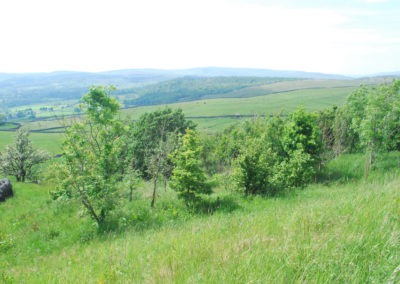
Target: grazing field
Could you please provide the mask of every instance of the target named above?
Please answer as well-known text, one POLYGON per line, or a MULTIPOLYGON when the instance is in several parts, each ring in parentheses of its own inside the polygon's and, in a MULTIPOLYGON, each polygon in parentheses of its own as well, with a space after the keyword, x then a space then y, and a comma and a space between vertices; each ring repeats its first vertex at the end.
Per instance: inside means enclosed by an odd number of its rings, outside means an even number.
MULTIPOLYGON (((59 154, 61 151, 61 146, 63 139, 63 134, 57 133, 52 134, 40 133, 31 133, 30 138, 32 141, 34 147, 40 149, 45 150, 52 154, 59 154)), ((6 146, 14 143, 15 136, 15 132, 0 132, 0 150, 3 150, 6 146)))
MULTIPOLYGON (((312 111, 343 104, 348 95, 355 89, 355 87, 330 88, 303 89, 247 98, 232 98, 210 99, 180 103, 152 106, 147 106, 124 109, 120 112, 122 117, 132 119, 137 119, 146 112, 150 112, 167 106, 173 108, 181 108, 187 117, 194 120, 198 124, 199 128, 209 131, 216 131, 221 130, 237 122, 238 118, 227 118, 223 116, 228 115, 268 115, 282 112, 286 113, 294 110, 300 106, 304 106, 308 110, 312 111), (196 119, 197 116, 214 116, 212 118, 206 118, 196 119), (221 116, 223 117, 217 118, 215 116, 221 116)), ((20 122, 25 126, 32 130, 45 130, 45 132, 49 132, 48 128, 58 127, 69 124, 71 119, 80 119, 76 116, 70 117, 66 116, 65 119, 61 116, 57 116, 20 122)))
MULTIPOLYGON (((187 116, 207 116, 244 114, 248 115, 267 114, 273 114, 281 111, 290 112, 302 105, 309 110, 317 110, 335 105, 341 105, 355 88, 349 87, 347 88, 317 89, 299 90, 248 98, 236 98, 214 99, 202 100, 182 103, 168 104, 171 108, 181 108, 187 116)), ((146 107, 134 108, 123 110, 123 114, 130 115, 133 119, 142 113, 160 108, 160 106, 148 106, 146 107)))
MULTIPOLYGON (((362 183, 362 171, 351 172, 362 164, 365 157, 358 155, 346 156, 329 164, 325 174, 333 178, 327 185, 316 184, 272 200, 259 197, 245 198, 229 193, 230 197, 226 199, 226 190, 221 186, 215 195, 224 201, 219 209, 212 215, 191 215, 179 206, 173 191, 160 191, 159 204, 154 210, 150 210, 147 199, 127 204, 123 209, 131 212, 130 220, 124 220, 130 225, 124 230, 98 234, 88 218, 82 218, 77 206, 68 206, 61 202, 50 202, 48 192, 53 187, 49 184, 40 186, 20 183, 15 184, 16 196, 0 206, 1 221, 0 226, 0 283, 119 283, 133 282, 152 283, 250 283, 386 283, 400 262, 400 210, 399 173, 392 163, 399 163, 399 154, 395 153, 381 158, 374 173, 366 184, 362 183), (338 173, 347 181, 334 179, 338 173)), ((146 197, 149 188, 145 186, 137 193, 146 197)))

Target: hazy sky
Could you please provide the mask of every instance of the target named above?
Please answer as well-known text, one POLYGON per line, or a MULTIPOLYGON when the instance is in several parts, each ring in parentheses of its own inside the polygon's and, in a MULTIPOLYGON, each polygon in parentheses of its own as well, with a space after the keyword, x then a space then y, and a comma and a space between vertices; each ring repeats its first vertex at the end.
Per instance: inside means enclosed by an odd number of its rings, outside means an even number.
POLYGON ((347 74, 363 74, 390 71, 400 71, 400 0, 249 0, 69 0, 0 0, 0 72, 30 72, 64 70, 94 71, 133 68, 152 68, 173 69, 211 66, 238 67, 314 71, 347 74))

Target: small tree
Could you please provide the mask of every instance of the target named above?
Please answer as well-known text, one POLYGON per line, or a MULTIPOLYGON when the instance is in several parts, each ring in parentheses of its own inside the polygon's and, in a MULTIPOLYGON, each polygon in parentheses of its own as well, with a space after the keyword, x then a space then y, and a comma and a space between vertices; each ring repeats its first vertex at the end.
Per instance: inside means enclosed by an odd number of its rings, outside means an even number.
POLYGON ((135 169, 139 170, 145 179, 151 178, 148 171, 146 157, 156 154, 155 152, 159 151, 160 141, 166 141, 168 135, 175 135, 184 134, 186 129, 194 129, 195 125, 190 121, 186 120, 184 115, 181 109, 172 110, 171 108, 165 108, 165 109, 143 114, 134 125, 132 131, 131 136, 134 138, 130 147, 130 154, 134 162, 135 169))
POLYGON ((115 207, 116 197, 116 183, 121 180, 120 169, 122 161, 120 160, 123 142, 121 138, 125 131, 121 121, 116 118, 117 113, 119 109, 119 103, 109 94, 114 88, 99 87, 92 87, 89 91, 83 98, 84 105, 87 109, 87 116, 83 121, 77 122, 67 129, 64 144, 64 163, 60 172, 60 179, 59 190, 68 192, 73 196, 79 199, 87 210, 91 218, 100 226, 103 224, 108 213, 115 207))
POLYGON ((274 168, 278 161, 278 157, 270 148, 265 145, 264 139, 260 138, 253 138, 248 141, 238 157, 235 161, 234 166, 234 179, 239 189, 244 192, 245 196, 258 194, 271 196, 276 194, 278 190, 273 182, 274 172, 274 168))
POLYGON ((159 147, 156 149, 151 151, 146 158, 147 172, 149 176, 153 182, 153 191, 152 196, 151 207, 154 208, 155 204, 156 194, 159 178, 163 176, 165 190, 166 189, 167 181, 169 175, 172 169, 173 168, 169 158, 170 155, 176 147, 176 144, 174 140, 171 135, 168 135, 166 141, 160 140, 159 143, 159 147))
POLYGON ((201 148, 199 144, 199 138, 197 133, 193 130, 187 129, 186 134, 182 137, 181 146, 175 153, 173 160, 175 167, 172 172, 171 183, 171 187, 178 192, 178 197, 185 200, 187 206, 190 207, 200 198, 200 194, 211 194, 212 190, 210 185, 206 180, 206 176, 200 161, 201 148))
POLYGON ((50 156, 47 152, 39 150, 34 149, 31 141, 29 138, 29 131, 25 129, 21 128, 17 132, 15 144, 7 146, 4 152, 0 154, 0 170, 3 174, 15 176, 17 181, 23 182, 27 179, 32 179, 35 174, 35 166, 48 160, 50 156))

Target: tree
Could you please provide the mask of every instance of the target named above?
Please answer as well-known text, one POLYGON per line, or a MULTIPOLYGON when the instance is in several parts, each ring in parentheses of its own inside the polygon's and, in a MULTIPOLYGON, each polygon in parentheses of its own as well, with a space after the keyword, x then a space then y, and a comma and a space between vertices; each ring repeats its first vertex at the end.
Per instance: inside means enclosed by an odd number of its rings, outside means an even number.
POLYGON ((170 134, 165 141, 161 140, 159 142, 159 147, 151 151, 149 155, 146 156, 146 160, 147 172, 152 180, 153 182, 153 191, 152 196, 151 207, 154 208, 155 204, 157 187, 158 185, 158 181, 161 176, 164 178, 164 185, 166 189, 167 178, 169 177, 170 172, 173 168, 169 158, 170 155, 176 147, 173 137, 170 134))
POLYGON ((334 144, 335 140, 334 133, 334 125, 337 109, 336 105, 333 108, 322 110, 318 113, 317 122, 319 129, 320 129, 321 139, 323 150, 326 159, 330 157, 333 152, 334 144))
POLYGON ((39 164, 44 162, 50 158, 50 156, 47 152, 39 150, 34 149, 31 141, 29 138, 29 131, 23 128, 19 128, 21 129, 17 130, 15 144, 7 146, 4 152, 0 154, 0 170, 3 174, 15 176, 17 181, 23 182, 27 179, 31 179, 34 178, 35 172, 35 167, 39 164))
POLYGON ((289 115, 288 119, 284 120, 281 116, 275 116, 265 121, 255 121, 253 125, 244 125, 251 130, 246 132, 251 134, 242 143, 238 157, 235 161, 234 166, 234 176, 237 186, 246 195, 260 194, 262 195, 273 196, 286 189, 303 186, 311 180, 315 172, 314 168, 319 159, 321 148, 320 136, 314 115, 305 111, 304 109, 300 109, 289 115))
POLYGON ((250 138, 246 145, 239 156, 236 160, 234 166, 234 179, 239 189, 243 191, 245 195, 251 195, 258 194, 271 196, 276 194, 278 190, 273 181, 275 167, 278 161, 277 154, 272 151, 266 144, 264 139, 260 138, 250 138))
POLYGON ((131 146, 130 154, 134 162, 135 169, 139 170, 145 178, 149 178, 149 173, 147 170, 148 163, 146 163, 146 156, 152 156, 159 149, 160 141, 166 141, 168 135, 171 134, 176 136, 179 134, 184 134, 187 129, 194 129, 195 125, 191 121, 187 121, 181 109, 173 110, 169 108, 165 108, 165 109, 143 114, 134 125, 131 135, 134 139, 131 146))
POLYGON ((200 194, 212 194, 211 184, 207 183, 207 179, 200 161, 201 150, 198 134, 193 130, 187 129, 185 134, 181 140, 181 146, 175 153, 173 160, 175 166, 172 172, 171 183, 171 187, 178 192, 178 197, 184 199, 188 207, 193 206, 195 202, 200 199, 200 194))
POLYGON ((307 112, 302 108, 301 108, 289 115, 289 119, 285 125, 282 138, 284 149, 288 155, 297 150, 301 150, 305 153, 309 154, 311 158, 315 163, 319 161, 320 155, 322 151, 322 146, 320 132, 316 121, 316 117, 313 113, 307 112))
POLYGON ((69 192, 71 196, 78 198, 93 220, 100 226, 104 223, 105 219, 108 214, 115 206, 117 200, 116 195, 116 183, 122 179, 119 173, 122 161, 120 160, 123 142, 121 138, 124 134, 126 130, 120 120, 116 118, 119 108, 118 102, 110 94, 115 88, 97 86, 91 88, 87 94, 82 99, 84 106, 87 110, 87 117, 81 121, 76 122, 66 130, 66 137, 63 144, 64 154, 64 163, 60 172, 60 180, 59 189, 69 192))

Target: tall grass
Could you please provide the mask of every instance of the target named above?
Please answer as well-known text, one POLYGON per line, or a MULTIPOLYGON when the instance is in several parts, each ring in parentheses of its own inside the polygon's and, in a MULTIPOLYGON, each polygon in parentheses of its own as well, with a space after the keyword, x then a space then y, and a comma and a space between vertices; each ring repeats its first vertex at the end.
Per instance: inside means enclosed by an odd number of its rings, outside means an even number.
POLYGON ((0 205, 0 282, 25 283, 260 283, 384 283, 400 263, 400 182, 397 169, 393 167, 400 156, 394 153, 379 161, 368 181, 364 183, 356 165, 362 162, 363 156, 344 156, 328 165, 328 169, 348 176, 346 180, 334 180, 326 185, 316 184, 275 199, 266 199, 259 197, 247 198, 219 189, 218 196, 227 202, 212 215, 187 213, 173 191, 162 189, 154 211, 150 210, 146 187, 137 192, 137 199, 132 203, 124 203, 113 217, 119 222, 117 230, 99 234, 90 220, 82 216, 78 204, 68 205, 64 203, 50 201, 47 192, 52 187, 16 183, 16 197, 0 205))

